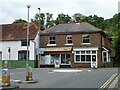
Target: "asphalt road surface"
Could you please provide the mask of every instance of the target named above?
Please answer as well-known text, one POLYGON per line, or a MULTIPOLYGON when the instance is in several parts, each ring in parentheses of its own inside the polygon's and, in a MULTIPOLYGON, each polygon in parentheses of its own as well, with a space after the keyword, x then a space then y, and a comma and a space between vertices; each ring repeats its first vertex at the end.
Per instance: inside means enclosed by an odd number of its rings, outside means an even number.
MULTIPOLYGON (((118 69, 116 68, 113 68, 109 69, 78 69, 83 71, 81 72, 53 72, 51 71, 55 69, 32 69, 33 73, 33 79, 38 81, 38 83, 32 84, 18 84, 13 81, 10 83, 13 85, 17 85, 21 88, 100 88, 113 74, 118 73, 118 69)), ((25 80, 26 74, 26 69, 10 69, 11 75, 11 79, 14 80, 25 80)))

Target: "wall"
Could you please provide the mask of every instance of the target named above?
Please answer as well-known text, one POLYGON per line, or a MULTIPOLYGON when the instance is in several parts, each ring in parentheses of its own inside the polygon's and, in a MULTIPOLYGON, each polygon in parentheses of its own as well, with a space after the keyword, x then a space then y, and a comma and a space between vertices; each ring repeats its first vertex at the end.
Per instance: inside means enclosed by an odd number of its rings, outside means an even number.
MULTIPOLYGON (((82 34, 74 34, 73 37, 73 46, 72 44, 71 46, 75 47, 96 47, 97 46, 98 48, 99 44, 99 33, 92 33, 91 36, 91 44, 89 45, 82 45, 82 34)), ((56 46, 53 47, 71 47, 69 46, 71 45, 64 45, 67 43, 65 43, 66 41, 65 37, 66 39, 66 35, 56 35, 56 46)), ((47 48, 48 40, 48 36, 41 36, 41 40, 40 44, 41 48, 47 48)), ((48 46, 51 47, 53 46, 48 46)))
MULTIPOLYGON (((1 41, 3 42, 0 41, 1 44, 2 42, 2 46, 3 46, 1 50, 0 51, 2 51, 2 60, 9 60, 8 46, 9 47, 11 48, 10 59, 11 60, 18 60, 18 51, 23 50, 27 50, 27 46, 21 46, 21 41, 1 41)), ((30 46, 29 47, 30 55, 29 59, 32 60, 34 60, 34 44, 30 39, 30 46)))

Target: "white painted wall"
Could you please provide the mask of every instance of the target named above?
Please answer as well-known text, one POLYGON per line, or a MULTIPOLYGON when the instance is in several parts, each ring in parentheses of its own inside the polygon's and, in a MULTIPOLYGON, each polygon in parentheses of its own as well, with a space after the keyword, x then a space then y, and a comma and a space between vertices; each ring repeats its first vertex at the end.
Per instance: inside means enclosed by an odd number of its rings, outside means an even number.
MULTIPOLYGON (((0 49, 1 52, 2 50, 2 60, 9 60, 9 56, 8 47, 12 48, 11 49, 10 58, 10 60, 18 60, 18 51, 23 50, 27 50, 27 46, 21 46, 21 40, 17 41, 0 41, 0 46, 1 47, 1 46, 2 44, 2 48, 1 48, 0 49)), ((35 48, 39 47, 38 46, 39 41, 38 43, 39 39, 38 41, 38 35, 36 35, 35 40, 30 40, 29 52, 30 50, 29 60, 35 60, 35 48)))

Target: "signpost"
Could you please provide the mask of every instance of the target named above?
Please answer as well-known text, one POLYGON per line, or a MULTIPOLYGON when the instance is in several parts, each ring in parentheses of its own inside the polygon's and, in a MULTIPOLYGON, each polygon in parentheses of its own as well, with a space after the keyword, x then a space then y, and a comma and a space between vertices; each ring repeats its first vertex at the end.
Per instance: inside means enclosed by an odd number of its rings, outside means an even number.
POLYGON ((43 54, 44 54, 45 48, 37 48, 36 51, 36 55, 43 54))

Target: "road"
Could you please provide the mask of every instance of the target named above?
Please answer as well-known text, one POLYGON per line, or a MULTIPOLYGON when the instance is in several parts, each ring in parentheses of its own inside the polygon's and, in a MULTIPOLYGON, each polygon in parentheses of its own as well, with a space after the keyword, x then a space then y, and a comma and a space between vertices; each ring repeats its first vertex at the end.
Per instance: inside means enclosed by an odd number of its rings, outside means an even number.
MULTIPOLYGON (((113 74, 118 73, 118 69, 113 68, 109 69, 79 69, 83 71, 81 72, 50 72, 54 69, 33 69, 33 78, 34 80, 38 80, 38 83, 34 84, 17 84, 12 82, 11 84, 13 85, 17 85, 21 88, 100 88, 113 74)), ((26 69, 10 69, 11 75, 11 79, 18 80, 25 80, 26 69)))

